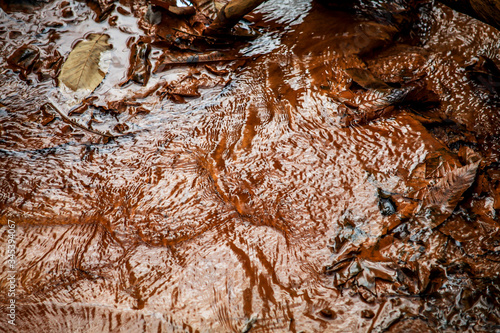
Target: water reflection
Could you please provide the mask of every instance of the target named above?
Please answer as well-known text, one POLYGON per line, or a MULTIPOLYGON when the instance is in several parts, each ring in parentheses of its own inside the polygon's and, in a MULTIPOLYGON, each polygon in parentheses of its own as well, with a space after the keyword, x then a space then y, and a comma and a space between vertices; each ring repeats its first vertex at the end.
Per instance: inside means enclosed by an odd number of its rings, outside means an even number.
MULTIPOLYGON (((297 1, 290 7, 274 1, 261 8, 270 30, 241 52, 250 57, 243 66, 224 77, 226 83, 202 89, 200 98, 187 98, 186 104, 175 104, 153 93, 137 100, 149 111, 126 117, 133 133, 103 144, 91 134, 70 128, 60 120, 41 126, 39 108, 50 94, 65 104, 51 80, 40 80, 31 73, 25 80, 5 65, 1 71, 0 209, 3 223, 7 218, 18 222, 18 298, 20 326, 27 331, 35 322, 40 331, 222 331, 369 331, 404 326, 408 318, 429 318, 414 322, 424 330, 440 325, 442 310, 456 295, 450 286, 446 300, 427 303, 437 314, 421 312, 425 300, 412 297, 419 289, 407 290, 409 281, 401 282, 397 291, 390 282, 400 278, 394 265, 411 256, 422 258, 422 277, 445 252, 446 237, 440 231, 420 243, 402 242, 404 211, 412 209, 418 191, 435 181, 421 176, 422 167, 430 155, 447 149, 408 108, 400 107, 396 113, 359 126, 343 126, 342 100, 337 97, 353 86, 345 68, 379 67, 382 73, 394 63, 400 64, 410 57, 417 66, 411 74, 425 70, 428 84, 439 94, 452 119, 459 119, 470 130, 496 131, 491 110, 477 107, 478 114, 487 114, 481 130, 460 115, 483 102, 451 77, 460 71, 453 60, 457 53, 468 59, 484 49, 498 49, 498 31, 477 30, 481 43, 465 40, 449 55, 451 26, 462 34, 468 31, 448 9, 437 6, 430 15, 440 22, 429 34, 424 53, 398 60, 388 57, 384 66, 368 53, 392 46, 397 31, 394 27, 313 5, 308 1, 297 1), (352 289, 337 288, 339 275, 330 275, 332 261, 342 258, 351 267, 344 277, 363 276, 352 289), (399 215, 383 216, 379 207, 381 190, 392 195, 399 215), (273 26, 284 23, 290 24, 289 30, 276 32, 273 26), (344 257, 352 248, 360 248, 355 259, 344 257), (385 237, 389 230, 397 230, 399 234, 385 237)), ((148 85, 120 88, 128 58, 125 38, 143 33, 130 17, 127 32, 91 20, 92 14, 83 4, 70 2, 81 18, 51 32, 43 28, 56 16, 59 4, 56 0, 30 16, 2 12, 2 31, 13 29, 12 16, 25 21, 25 33, 31 40, 53 36, 61 54, 66 53, 83 28, 107 29, 114 40, 116 62, 104 84, 95 93, 100 104, 145 91, 166 80, 172 82, 186 75, 215 77, 205 68, 179 68, 153 75, 148 85)), ((6 59, 28 37, 4 38, 1 56, 6 59)), ((440 153, 452 166, 461 166, 456 155, 440 153)), ((450 256, 461 257, 459 248, 451 244, 450 256)), ((449 286, 463 285, 450 278, 449 286)), ((8 229, 2 228, 2 240, 8 229)))

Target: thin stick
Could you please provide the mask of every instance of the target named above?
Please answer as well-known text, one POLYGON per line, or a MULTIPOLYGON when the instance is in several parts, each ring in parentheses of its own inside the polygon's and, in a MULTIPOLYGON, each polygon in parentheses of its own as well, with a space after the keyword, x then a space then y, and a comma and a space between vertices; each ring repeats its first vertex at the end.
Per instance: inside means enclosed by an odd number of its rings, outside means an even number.
POLYGON ((61 116, 64 121, 81 129, 90 133, 106 137, 111 138, 117 137, 117 135, 113 135, 106 133, 101 132, 87 127, 70 118, 66 115, 57 107, 52 103, 48 102, 43 105, 45 106, 49 106, 54 110, 61 116))

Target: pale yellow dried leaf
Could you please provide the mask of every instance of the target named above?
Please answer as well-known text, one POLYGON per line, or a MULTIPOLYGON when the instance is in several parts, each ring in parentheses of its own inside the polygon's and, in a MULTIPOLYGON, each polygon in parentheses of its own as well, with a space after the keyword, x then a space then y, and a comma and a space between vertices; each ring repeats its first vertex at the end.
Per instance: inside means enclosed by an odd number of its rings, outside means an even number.
POLYGON ((88 39, 78 42, 68 56, 63 66, 59 75, 59 81, 74 91, 81 89, 92 91, 102 82, 106 74, 99 66, 102 53, 113 48, 108 42, 109 36, 104 34, 91 34, 86 38, 88 39))

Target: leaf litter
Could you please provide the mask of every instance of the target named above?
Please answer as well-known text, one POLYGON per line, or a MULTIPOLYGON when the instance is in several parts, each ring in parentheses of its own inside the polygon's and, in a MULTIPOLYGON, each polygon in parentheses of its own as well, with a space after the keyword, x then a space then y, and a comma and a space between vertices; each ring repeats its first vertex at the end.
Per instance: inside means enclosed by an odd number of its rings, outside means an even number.
MULTIPOLYGON (((498 164, 485 162, 475 149, 469 134, 457 141, 461 145, 457 154, 449 153, 448 147, 442 151, 427 157, 413 175, 417 190, 410 193, 393 194, 377 187, 376 194, 379 211, 384 218, 398 220, 375 239, 367 237, 360 241, 354 227, 332 240, 332 263, 324 267, 325 275, 332 278, 332 285, 340 290, 353 289, 366 302, 371 303, 381 295, 400 295, 424 297, 442 292, 441 287, 448 283, 454 283, 450 277, 456 276, 464 280, 484 274, 483 261, 496 260, 500 251, 497 211, 500 206, 500 174, 498 164), (465 251, 465 264, 455 264, 453 254, 465 251), (404 205, 400 204, 401 198, 408 199, 404 205), (471 196, 468 191, 475 192, 475 197, 471 196)), ((202 26, 213 18, 216 11, 223 4, 210 1, 198 1, 191 7, 163 6, 156 0, 158 18, 149 22, 155 25, 147 38, 129 44, 131 50, 127 81, 143 86, 147 86, 151 71, 150 55, 152 46, 162 49, 163 53, 156 63, 153 75, 179 66, 195 68, 192 73, 175 81, 157 83, 144 94, 156 93, 162 100, 166 98, 177 103, 185 103, 186 99, 201 97, 200 88, 214 84, 224 85, 229 82, 226 64, 237 59, 225 50, 226 42, 218 42, 203 36, 202 26), (218 79, 202 74, 203 70, 222 78, 218 79)), ((416 91, 424 95, 432 93, 418 85, 425 75, 426 53, 420 49, 413 47, 405 50, 414 60, 408 65, 389 52, 379 59, 367 61, 367 67, 345 69, 352 81, 351 86, 336 97, 345 113, 344 126, 363 126, 380 119, 393 116, 402 110, 405 102, 416 91), (387 69, 395 62, 402 67, 395 72, 387 69)), ((87 95, 96 89, 106 76, 106 71, 99 66, 101 54, 112 49, 106 34, 92 34, 77 44, 63 65, 59 77, 59 81, 74 91, 83 89, 87 95)), ((105 106, 95 104, 91 98, 85 100, 68 114, 77 116, 95 108, 110 115, 128 112, 131 116, 150 112, 139 104, 141 94, 118 101, 108 101, 105 106)), ((467 73, 494 97, 497 93, 498 69, 491 59, 481 58, 478 62, 467 68, 467 73)), ((39 57, 39 49, 29 45, 20 49, 9 58, 9 64, 27 72, 32 71, 39 57)), ((112 11, 109 2, 97 2, 102 9, 97 19, 103 21, 112 11)), ((464 289, 465 308, 473 308, 478 296, 464 289)), ((91 127, 77 123, 77 127, 89 132, 111 138, 116 135, 95 131, 91 127)), ((56 118, 44 108, 41 124, 46 125, 56 118)), ((129 127, 123 122, 112 127, 116 133, 127 133, 129 127)), ((477 284, 480 291, 494 288, 482 280, 477 284)), ((75 125, 74 121, 57 109, 66 122, 75 125)), ((441 123, 443 118, 434 118, 430 123, 441 123)), ((375 314, 366 312, 363 318, 373 318, 375 314)), ((414 117, 420 121, 425 118, 415 112, 414 117)))

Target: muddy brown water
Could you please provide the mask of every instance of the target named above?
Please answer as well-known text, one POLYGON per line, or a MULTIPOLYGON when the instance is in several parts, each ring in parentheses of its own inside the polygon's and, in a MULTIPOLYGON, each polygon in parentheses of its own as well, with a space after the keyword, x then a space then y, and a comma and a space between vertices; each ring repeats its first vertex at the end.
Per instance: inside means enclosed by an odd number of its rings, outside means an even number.
MULTIPOLYGON (((82 1, 53 1, 46 3, 3 3, 0 18, 0 217, 1 332, 371 332, 494 331, 500 329, 499 281, 500 121, 497 97, 466 72, 483 57, 500 64, 500 32, 488 26, 439 4, 422 7, 413 29, 399 30, 372 17, 330 10, 318 4, 300 0, 269 1, 252 18, 262 34, 255 40, 239 45, 233 60, 198 66, 177 66, 152 74, 147 85, 123 84, 128 74, 130 45, 142 35, 155 36, 155 27, 141 20, 146 10, 145 3, 116 3, 111 20, 95 21, 96 14, 82 1), (94 92, 93 106, 73 119, 105 132, 125 123, 125 134, 104 144, 102 138, 67 123, 41 106, 49 100, 68 113, 72 96, 56 87, 57 70, 77 40, 89 32, 109 34, 113 47, 105 80, 94 92), (450 171, 468 164, 470 153, 482 160, 474 183, 447 220, 435 228, 423 228, 413 216, 422 194, 450 171), (416 92, 389 112, 357 124, 345 124, 346 111, 356 114, 355 100, 345 104, 342 96, 369 94, 352 82, 348 68, 366 68, 386 82, 412 87, 416 92), (6 61, 27 44, 36 51, 36 68, 23 69, 6 61), (175 103, 153 88, 167 83, 176 89, 194 84, 199 94, 182 93, 185 103, 175 103), (16 267, 10 267, 8 253, 9 229, 15 223, 16 267), (8 323, 10 299, 16 300, 15 327, 8 323), (121 102, 121 111, 113 115, 98 107, 121 102), (11 276, 15 276, 14 297, 9 295, 11 276)), ((154 68, 165 49, 155 43, 150 54, 154 68)))

